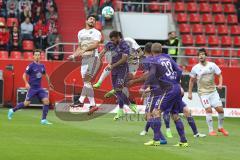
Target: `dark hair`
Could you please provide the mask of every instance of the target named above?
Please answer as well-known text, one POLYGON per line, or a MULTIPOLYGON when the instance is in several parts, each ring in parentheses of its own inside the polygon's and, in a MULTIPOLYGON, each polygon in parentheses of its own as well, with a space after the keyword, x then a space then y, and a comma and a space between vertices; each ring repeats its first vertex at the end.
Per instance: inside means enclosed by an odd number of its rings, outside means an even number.
POLYGON ((207 56, 207 52, 205 48, 202 48, 198 50, 198 57, 199 55, 199 54, 203 52, 205 55, 206 56, 207 56))
POLYGON ((33 53, 33 55, 38 52, 41 54, 42 50, 40 49, 35 49, 33 53))
POLYGON ((151 52, 152 42, 149 42, 145 44, 144 51, 150 53, 151 52))
POLYGON ((118 31, 112 31, 111 33, 110 31, 109 37, 110 39, 114 37, 117 38, 115 37, 120 37, 120 35, 118 31))
POLYGON ((123 36, 121 32, 120 33, 119 31, 119 36, 122 40, 123 36))
POLYGON ((87 20, 91 17, 93 17, 96 21, 97 19, 96 15, 92 14, 91 14, 87 16, 87 20))

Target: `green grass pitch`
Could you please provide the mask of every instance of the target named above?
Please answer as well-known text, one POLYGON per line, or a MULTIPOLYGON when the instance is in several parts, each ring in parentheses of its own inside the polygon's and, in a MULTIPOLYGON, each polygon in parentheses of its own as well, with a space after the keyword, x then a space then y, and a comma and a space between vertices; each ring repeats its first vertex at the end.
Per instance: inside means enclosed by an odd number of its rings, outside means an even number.
MULTIPOLYGON (((51 110, 48 116, 49 121, 55 123, 50 126, 44 126, 40 125, 41 110, 35 109, 27 109, 17 112, 14 116, 12 121, 7 120, 7 109, 0 109, 0 160, 129 160, 186 160, 237 160, 240 156, 240 118, 226 118, 224 124, 226 129, 230 132, 230 136, 225 137, 220 134, 216 137, 208 137, 201 139, 194 138, 189 126, 184 119, 186 133, 190 146, 189 148, 180 148, 172 146, 178 141, 178 138, 175 127, 171 122, 171 126, 174 138, 168 140, 168 144, 156 147, 147 147, 142 144, 152 138, 152 131, 146 136, 139 136, 139 132, 142 131, 145 121, 112 121, 113 115, 109 114, 89 121, 75 122, 68 122, 59 120, 51 110)), ((205 122, 205 117, 196 117, 195 119, 200 132, 207 133, 207 126, 205 122)), ((216 129, 218 119, 214 118, 214 126, 216 129)))

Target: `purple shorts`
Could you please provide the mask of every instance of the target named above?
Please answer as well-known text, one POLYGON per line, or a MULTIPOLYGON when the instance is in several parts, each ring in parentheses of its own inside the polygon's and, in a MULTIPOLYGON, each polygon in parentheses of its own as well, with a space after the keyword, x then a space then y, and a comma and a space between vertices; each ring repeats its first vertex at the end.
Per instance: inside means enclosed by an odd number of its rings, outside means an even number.
POLYGON ((35 96, 37 96, 39 100, 42 100, 44 98, 48 98, 48 93, 42 88, 30 88, 27 93, 25 100, 28 101, 30 101, 31 98, 35 96))
POLYGON ((185 102, 182 100, 179 105, 180 105, 179 108, 179 113, 183 113, 184 106, 185 108, 187 106, 185 102))
POLYGON ((112 80, 112 85, 114 89, 123 88, 125 85, 127 81, 128 76, 128 72, 126 69, 125 73, 123 70, 123 72, 119 72, 119 74, 112 74, 111 78, 112 80))
POLYGON ((148 96, 146 101, 147 101, 145 112, 146 113, 153 112, 151 111, 155 108, 157 100, 158 100, 159 96, 149 95, 151 96, 148 96))

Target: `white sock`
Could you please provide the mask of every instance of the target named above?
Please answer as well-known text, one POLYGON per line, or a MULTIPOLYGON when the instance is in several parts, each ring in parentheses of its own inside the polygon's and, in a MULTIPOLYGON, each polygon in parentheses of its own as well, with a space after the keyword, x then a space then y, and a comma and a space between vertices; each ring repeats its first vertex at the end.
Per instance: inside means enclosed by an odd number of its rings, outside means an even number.
POLYGON ((111 72, 112 71, 108 70, 105 68, 102 73, 98 81, 98 83, 102 83, 104 80, 111 72))
POLYGON ((168 132, 171 132, 171 129, 170 128, 166 128, 167 133, 168 132))
POLYGON ((209 131, 210 132, 214 131, 213 130, 213 123, 212 114, 210 113, 206 113, 206 121, 208 125, 209 131))
POLYGON ((127 87, 124 87, 122 90, 123 93, 128 97, 129 97, 129 91, 127 87))
POLYGON ((95 106, 96 105, 94 97, 94 91, 91 83, 89 82, 88 81, 87 88, 87 94, 90 104, 90 106, 95 106))
POLYGON ((81 95, 79 99, 80 103, 84 103, 84 100, 87 94, 87 84, 88 83, 84 82, 84 85, 82 89, 81 95))
POLYGON ((223 128, 224 114, 225 113, 219 113, 218 116, 218 128, 223 128))

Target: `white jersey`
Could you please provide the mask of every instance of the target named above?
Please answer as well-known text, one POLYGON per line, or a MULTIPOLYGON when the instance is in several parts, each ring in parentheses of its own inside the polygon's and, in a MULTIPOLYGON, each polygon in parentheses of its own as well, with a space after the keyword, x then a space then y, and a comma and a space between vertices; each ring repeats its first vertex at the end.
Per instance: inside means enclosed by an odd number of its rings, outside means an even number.
POLYGON ((126 41, 130 48, 130 53, 129 57, 130 55, 129 59, 131 59, 131 62, 129 61, 130 64, 137 64, 139 62, 138 59, 139 55, 138 55, 139 53, 137 51, 140 47, 134 39, 129 37, 124 38, 125 42, 126 41))
MULTIPOLYGON (((95 41, 99 41, 100 43, 101 39, 101 34, 97 29, 93 28, 91 29, 83 29, 78 32, 78 41, 80 45, 81 48, 84 49, 88 47, 90 45, 95 41)), ((88 55, 95 54, 93 55, 98 56, 98 50, 96 49, 92 51, 88 51, 84 53, 84 55, 88 55)))
POLYGON ((192 69, 190 75, 193 78, 197 78, 198 92, 201 95, 199 96, 209 94, 215 91, 216 91, 216 86, 214 81, 215 79, 215 74, 218 75, 222 74, 220 69, 215 63, 211 62, 207 62, 205 66, 204 66, 200 63, 196 64, 192 69))

